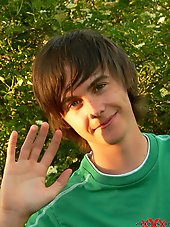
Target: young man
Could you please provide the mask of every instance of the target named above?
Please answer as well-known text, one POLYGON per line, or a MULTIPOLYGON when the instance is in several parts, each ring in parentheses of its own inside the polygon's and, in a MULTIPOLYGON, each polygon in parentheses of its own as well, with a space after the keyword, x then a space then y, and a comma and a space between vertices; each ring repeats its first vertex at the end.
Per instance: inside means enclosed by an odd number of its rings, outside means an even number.
POLYGON ((0 210, 0 226, 12 227, 22 227, 27 220, 26 227, 67 227, 125 227, 159 225, 165 226, 170 220, 169 212, 170 208, 170 176, 168 171, 170 156, 170 136, 166 135, 158 136, 151 134, 144 134, 140 132, 137 122, 140 114, 138 106, 141 99, 137 90, 137 75, 133 65, 121 48, 110 40, 92 31, 82 30, 54 38, 46 44, 35 60, 33 70, 33 84, 36 97, 41 107, 46 114, 54 134, 52 141, 40 162, 37 161, 48 132, 48 123, 43 123, 37 137, 37 126, 32 126, 22 147, 18 161, 15 163, 15 149, 17 138, 17 133, 13 132, 10 139, 7 155, 7 159, 1 191, 0 210), (71 169, 66 170, 51 187, 45 188, 44 181, 47 169, 56 153, 61 137, 61 130, 64 137, 72 140, 79 144, 84 151, 88 152, 84 157, 78 170, 71 175, 71 169))

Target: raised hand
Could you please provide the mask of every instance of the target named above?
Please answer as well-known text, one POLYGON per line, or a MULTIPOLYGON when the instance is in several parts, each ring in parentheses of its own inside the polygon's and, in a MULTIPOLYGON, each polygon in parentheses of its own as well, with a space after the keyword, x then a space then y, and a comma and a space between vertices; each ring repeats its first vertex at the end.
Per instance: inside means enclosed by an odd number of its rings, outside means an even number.
MULTIPOLYGON (((45 179, 47 170, 53 159, 58 149, 62 134, 60 130, 58 130, 55 132, 51 141, 41 160, 38 163, 38 159, 45 142, 48 132, 49 128, 48 123, 44 122, 41 127, 37 136, 38 128, 36 125, 31 126, 24 143, 21 149, 19 157, 17 161, 15 161, 15 154, 17 139, 18 135, 16 131, 13 131, 10 137, 7 153, 7 157, 3 180, 2 182, 0 196, 0 213, 13 214, 17 216, 26 220, 30 215, 51 201, 63 188, 66 184, 70 176, 72 171, 69 169, 65 170, 56 181, 54 184, 49 187, 45 187, 45 179)), ((1 222, 1 214, 0 216, 0 224, 1 222)))

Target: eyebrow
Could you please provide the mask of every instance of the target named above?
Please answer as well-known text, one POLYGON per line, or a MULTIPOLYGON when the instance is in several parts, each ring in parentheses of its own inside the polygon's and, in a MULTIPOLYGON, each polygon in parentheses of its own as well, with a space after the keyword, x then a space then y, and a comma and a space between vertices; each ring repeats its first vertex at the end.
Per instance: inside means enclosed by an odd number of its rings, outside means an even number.
MULTIPOLYGON (((97 77, 88 85, 87 90, 88 91, 89 91, 94 88, 97 83, 101 81, 103 81, 103 80, 108 78, 108 75, 101 75, 97 77)), ((65 94, 63 99, 62 102, 64 104, 68 103, 68 102, 77 97, 77 96, 72 95, 67 97, 66 95, 68 91, 69 93, 70 87, 68 87, 64 93, 65 94)))

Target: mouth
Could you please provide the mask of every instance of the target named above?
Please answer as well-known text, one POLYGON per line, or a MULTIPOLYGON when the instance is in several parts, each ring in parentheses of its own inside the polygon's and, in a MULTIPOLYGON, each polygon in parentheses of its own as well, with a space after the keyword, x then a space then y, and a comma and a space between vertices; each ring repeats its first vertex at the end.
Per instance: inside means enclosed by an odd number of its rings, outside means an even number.
POLYGON ((95 131, 95 130, 101 128, 99 129, 103 129, 109 126, 114 118, 116 117, 117 113, 116 111, 114 114, 110 116, 110 117, 100 124, 95 128, 92 130, 95 131))

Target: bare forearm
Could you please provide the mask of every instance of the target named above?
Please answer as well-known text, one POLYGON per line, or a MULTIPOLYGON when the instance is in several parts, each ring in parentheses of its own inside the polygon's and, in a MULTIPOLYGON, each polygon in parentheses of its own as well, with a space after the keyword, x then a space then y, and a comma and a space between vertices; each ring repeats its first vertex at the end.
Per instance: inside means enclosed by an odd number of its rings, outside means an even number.
POLYGON ((5 227, 3 226, 8 227, 24 227, 25 224, 28 218, 24 217, 21 216, 16 214, 17 213, 0 211, 0 227, 5 227))

